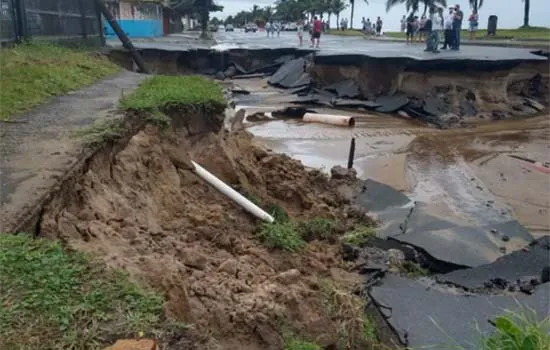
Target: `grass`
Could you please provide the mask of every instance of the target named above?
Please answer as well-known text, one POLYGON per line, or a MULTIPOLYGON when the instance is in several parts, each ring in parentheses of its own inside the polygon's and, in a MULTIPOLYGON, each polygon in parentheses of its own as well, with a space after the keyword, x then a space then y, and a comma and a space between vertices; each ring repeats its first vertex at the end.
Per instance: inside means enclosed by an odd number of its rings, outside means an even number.
POLYGON ((300 234, 306 241, 310 241, 316 239, 322 240, 331 238, 335 231, 337 225, 335 221, 333 220, 322 218, 318 218, 299 222, 296 224, 296 228, 300 234))
MULTIPOLYGON (((483 334, 478 325, 476 327, 478 333, 477 340, 472 344, 466 348, 458 344, 457 340, 450 338, 447 344, 429 348, 456 350, 464 350, 472 348, 479 350, 545 350, 550 348, 550 316, 546 316, 543 320, 539 320, 535 311, 526 307, 522 306, 519 311, 515 312, 506 311, 503 315, 496 317, 494 324, 495 327, 491 334, 483 334)), ((438 324, 434 324, 441 330, 438 324)))
POLYGON ((100 120, 93 123, 76 131, 74 136, 80 138, 86 145, 91 146, 99 145, 109 141, 113 141, 122 137, 126 130, 123 124, 122 120, 116 119, 118 120, 100 120))
POLYGON ((306 242, 302 238, 295 226, 291 221, 276 221, 272 223, 262 223, 259 232, 259 237, 263 244, 270 248, 280 249, 292 252, 296 252, 305 246, 306 242))
POLYGON ((105 342, 120 337, 134 337, 141 333, 147 335, 157 331, 163 321, 163 298, 153 292, 141 288, 132 283, 126 275, 115 271, 109 271, 79 253, 67 252, 56 242, 34 238, 24 235, 0 234, 0 348, 13 350, 102 348, 105 342))
POLYGON ((344 31, 339 30, 335 29, 329 29, 327 33, 328 34, 332 35, 345 36, 361 36, 363 35, 361 31, 356 29, 350 30, 349 29, 344 31))
POLYGON ((342 237, 342 241, 351 245, 362 247, 366 246, 368 242, 371 238, 376 236, 376 232, 374 228, 370 227, 363 226, 359 226, 352 231, 347 233, 342 237))
POLYGON ((93 83, 118 71, 118 67, 112 63, 105 57, 98 55, 93 55, 83 50, 71 49, 42 42, 33 42, 5 49, 0 49, 0 74, 1 78, 0 99, 0 120, 6 120, 46 101, 53 96, 57 96, 93 83))
POLYGON ((314 343, 302 340, 291 338, 289 339, 285 339, 284 342, 283 350, 322 350, 322 347, 314 343))
POLYGON ((536 321, 536 313, 529 313, 525 312, 519 314, 515 313, 509 313, 506 315, 497 317, 495 321, 496 331, 485 340, 484 343, 486 350, 535 350, 550 349, 550 317, 547 316, 544 321, 536 321))
POLYGON ((340 326, 338 332, 339 339, 338 350, 369 348, 367 345, 374 345, 378 343, 378 339, 375 326, 374 321, 364 313, 366 304, 364 300, 346 291, 341 290, 331 281, 327 279, 320 279, 319 284, 321 292, 324 298, 325 310, 326 314, 334 320, 338 320, 340 326))
POLYGON ((402 265, 400 266, 400 270, 408 277, 412 278, 416 278, 430 275, 430 271, 428 269, 422 268, 419 264, 409 261, 404 261, 402 265))
POLYGON ((150 112, 161 111, 165 111, 171 108, 179 108, 179 107, 200 109, 206 112, 221 112, 225 109, 226 103, 223 92, 222 87, 216 83, 203 77, 195 76, 155 76, 145 79, 134 92, 121 100, 121 107, 126 110, 148 111, 150 112))
MULTIPOLYGON (((531 27, 527 28, 507 29, 497 29, 497 35, 487 37, 487 29, 478 29, 476 32, 476 40, 511 40, 546 41, 550 40, 550 28, 540 27, 531 27)), ((406 37, 405 33, 397 32, 385 32, 384 36, 391 38, 405 39, 406 37)), ((469 38, 469 32, 466 30, 461 30, 461 37, 464 41, 469 38)))

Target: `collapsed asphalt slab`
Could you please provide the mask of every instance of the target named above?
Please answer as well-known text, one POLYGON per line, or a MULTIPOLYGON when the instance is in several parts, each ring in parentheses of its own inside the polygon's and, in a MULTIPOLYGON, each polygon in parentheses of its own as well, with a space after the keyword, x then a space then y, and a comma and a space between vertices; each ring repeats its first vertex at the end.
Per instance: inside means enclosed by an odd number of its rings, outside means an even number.
POLYGON ((489 221, 481 225, 469 225, 462 220, 446 217, 441 217, 432 212, 425 203, 411 201, 406 195, 388 186, 371 180, 367 180, 363 190, 355 195, 354 200, 356 204, 372 213, 380 223, 377 229, 377 237, 391 239, 416 248, 426 256, 430 262, 431 268, 439 272, 449 272, 450 270, 481 266, 492 263, 501 257, 521 247, 528 246, 534 239, 527 229, 516 220, 505 218, 500 221, 489 221))
POLYGON ((548 276, 545 276, 544 270, 550 268, 550 236, 545 236, 534 241, 523 249, 513 252, 498 259, 494 262, 490 264, 484 265, 471 269, 458 270, 445 274, 436 276, 437 282, 452 284, 472 291, 490 288, 508 289, 512 291, 519 290, 528 293, 532 292, 537 284, 548 282, 548 276))
POLYGON ((549 307, 550 283, 545 283, 536 287, 532 295, 519 294, 514 296, 508 295, 467 295, 436 285, 432 285, 408 279, 394 275, 387 275, 380 285, 372 287, 368 294, 371 300, 397 335, 403 345, 414 347, 431 347, 435 349, 445 348, 451 346, 461 346, 466 349, 478 350, 480 334, 486 334, 495 330, 489 322, 507 311, 518 312, 526 308, 532 309, 541 320, 549 315, 549 307))

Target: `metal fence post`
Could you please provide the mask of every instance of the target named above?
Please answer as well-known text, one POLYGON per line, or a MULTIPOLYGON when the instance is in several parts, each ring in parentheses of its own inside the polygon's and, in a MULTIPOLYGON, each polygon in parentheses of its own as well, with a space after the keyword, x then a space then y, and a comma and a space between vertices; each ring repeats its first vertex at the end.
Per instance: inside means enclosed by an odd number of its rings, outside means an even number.
POLYGON ((85 11, 84 0, 78 0, 78 2, 81 18, 81 24, 82 34, 83 39, 87 39, 87 27, 86 29, 87 24, 86 15, 85 11))
POLYGON ((26 12, 25 7, 24 0, 14 0, 16 19, 17 24, 16 27, 16 42, 20 42, 24 39, 28 39, 29 37, 27 27, 26 12))
POLYGON ((94 2, 94 8, 96 13, 100 38, 101 43, 101 47, 106 45, 106 41, 104 27, 103 18, 100 6, 98 6, 97 2, 94 2))

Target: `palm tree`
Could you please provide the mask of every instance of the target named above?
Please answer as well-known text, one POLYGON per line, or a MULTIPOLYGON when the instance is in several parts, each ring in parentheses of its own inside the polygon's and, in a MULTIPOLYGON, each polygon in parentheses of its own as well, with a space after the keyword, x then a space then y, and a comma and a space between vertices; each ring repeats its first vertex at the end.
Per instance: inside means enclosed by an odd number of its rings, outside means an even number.
POLYGON ((483 0, 469 0, 470 6, 473 10, 473 11, 477 12, 482 6, 483 4, 483 0))
POLYGON ((446 0, 422 0, 420 1, 424 3, 424 8, 423 15, 426 15, 428 8, 436 7, 440 6, 444 8, 448 5, 447 4, 446 0))
POLYGON ((331 0, 330 7, 331 12, 335 14, 336 15, 337 25, 337 29, 339 29, 340 20, 340 13, 344 11, 348 6, 349 5, 342 0, 331 0))
MULTIPOLYGON (((350 25, 350 29, 353 29, 353 24, 354 10, 355 0, 349 0, 351 5, 351 12, 350 25)), ((367 5, 368 5, 368 0, 364 0, 367 5)))
POLYGON ((530 0, 523 0, 524 4, 524 20, 523 27, 525 28, 529 27, 529 20, 530 4, 530 0))
POLYGON ((210 35, 208 28, 209 20, 209 16, 210 12, 214 12, 223 11, 223 7, 215 4, 213 0, 172 0, 171 6, 175 9, 180 13, 194 15, 198 14, 199 19, 201 24, 201 38, 209 39, 210 35))

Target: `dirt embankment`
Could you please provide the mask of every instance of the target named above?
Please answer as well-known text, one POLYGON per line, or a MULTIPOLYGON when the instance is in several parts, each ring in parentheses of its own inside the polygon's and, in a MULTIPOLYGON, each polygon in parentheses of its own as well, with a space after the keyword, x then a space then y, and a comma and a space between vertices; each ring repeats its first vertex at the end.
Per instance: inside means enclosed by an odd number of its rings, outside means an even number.
MULTIPOLYGON (((104 149, 91 159, 80 174, 67 182, 43 212, 40 232, 43 236, 62 239, 69 247, 99 256, 110 266, 128 271, 131 276, 161 291, 166 298, 166 313, 171 318, 193 325, 193 341, 196 349, 282 349, 283 333, 288 331, 327 348, 364 349, 368 346, 361 333, 363 328, 362 309, 358 298, 349 293, 360 280, 357 275, 347 272, 337 244, 323 240, 313 240, 301 251, 294 253, 264 248, 256 236, 258 222, 190 171, 189 159, 196 161, 227 183, 235 186, 264 203, 275 204, 286 210, 293 219, 328 218, 351 225, 367 219, 346 201, 351 189, 345 180, 328 179, 317 171, 307 171, 300 163, 282 155, 274 155, 254 146, 250 135, 245 132, 231 134, 221 131, 221 122, 202 125, 188 121, 172 123, 178 127, 169 131, 148 125, 125 142, 104 149)), ((180 348, 189 341, 189 334, 168 344, 167 348, 180 348)))

